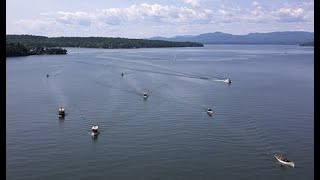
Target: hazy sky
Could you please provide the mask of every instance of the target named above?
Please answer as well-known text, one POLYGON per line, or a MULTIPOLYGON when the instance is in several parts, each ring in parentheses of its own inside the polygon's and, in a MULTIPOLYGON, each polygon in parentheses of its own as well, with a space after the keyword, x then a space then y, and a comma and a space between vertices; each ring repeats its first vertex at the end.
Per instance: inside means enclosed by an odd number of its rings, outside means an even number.
POLYGON ((197 35, 202 33, 215 32, 217 31, 234 34, 247 34, 253 32, 294 31, 305 31, 314 32, 314 0, 174 0, 155 0, 151 1, 147 0, 85 0, 6 0, 6 34, 28 34, 50 36, 97 36, 112 37, 145 38, 156 36, 172 37, 178 35, 197 35))

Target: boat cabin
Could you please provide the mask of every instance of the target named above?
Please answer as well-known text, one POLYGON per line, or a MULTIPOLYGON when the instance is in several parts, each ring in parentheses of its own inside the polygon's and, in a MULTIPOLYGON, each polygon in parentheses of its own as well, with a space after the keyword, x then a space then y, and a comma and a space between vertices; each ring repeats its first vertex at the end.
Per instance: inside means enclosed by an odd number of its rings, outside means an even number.
POLYGON ((288 162, 292 162, 290 161, 286 158, 287 157, 282 156, 278 156, 278 157, 281 161, 288 162))
POLYGON ((98 126, 96 125, 94 127, 93 125, 91 129, 93 133, 98 133, 98 126))
POLYGON ((64 116, 65 114, 65 109, 62 107, 60 107, 59 110, 59 116, 64 116))
POLYGON ((146 91, 145 93, 144 91, 143 96, 143 97, 147 98, 149 96, 146 91))

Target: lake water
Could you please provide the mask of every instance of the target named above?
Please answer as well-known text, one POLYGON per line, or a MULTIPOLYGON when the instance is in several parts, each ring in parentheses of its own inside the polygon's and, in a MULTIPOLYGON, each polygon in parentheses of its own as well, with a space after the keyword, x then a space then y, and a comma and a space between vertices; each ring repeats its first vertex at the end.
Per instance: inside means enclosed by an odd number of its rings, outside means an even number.
POLYGON ((202 48, 117 49, 93 49, 67 48, 69 55, 43 55, 23 57, 6 58, 6 178, 12 180, 44 179, 48 180, 65 179, 223 179, 229 180, 269 179, 307 180, 314 179, 314 49, 310 47, 271 45, 206 45, 202 48), (272 156, 276 153, 285 155, 295 163, 295 168, 280 166, 272 156), (97 123, 102 133, 96 138, 90 137, 88 130, 97 123), (67 115, 64 119, 59 119, 57 113, 59 106, 65 106, 67 115), (213 107, 214 113, 212 117, 208 116, 204 108, 209 106, 213 107), (145 101, 141 95, 145 90, 151 94, 145 101), (229 77, 233 80, 231 85, 220 80, 229 77))

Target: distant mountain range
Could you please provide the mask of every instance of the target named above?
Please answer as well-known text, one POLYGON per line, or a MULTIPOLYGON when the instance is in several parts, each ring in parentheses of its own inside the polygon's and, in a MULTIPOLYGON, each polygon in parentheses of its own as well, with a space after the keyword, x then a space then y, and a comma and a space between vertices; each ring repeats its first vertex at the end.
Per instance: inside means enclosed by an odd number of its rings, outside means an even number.
POLYGON ((314 33, 310 32, 298 31, 286 31, 282 32, 258 33, 250 33, 246 35, 235 35, 221 32, 207 33, 194 36, 191 35, 177 36, 169 38, 157 36, 148 39, 154 40, 158 40, 175 41, 181 42, 185 41, 192 42, 196 42, 206 44, 289 44, 287 45, 296 44, 300 44, 314 41, 314 33))

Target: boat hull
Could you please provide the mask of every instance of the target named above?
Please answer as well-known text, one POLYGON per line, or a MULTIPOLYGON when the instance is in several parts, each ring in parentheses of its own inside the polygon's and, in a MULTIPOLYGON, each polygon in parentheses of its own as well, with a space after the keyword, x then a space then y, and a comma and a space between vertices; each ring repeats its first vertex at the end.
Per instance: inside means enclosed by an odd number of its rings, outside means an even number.
POLYGON ((294 162, 290 161, 291 162, 287 162, 282 160, 277 156, 275 156, 276 160, 280 163, 284 165, 294 167, 294 162))
POLYGON ((58 113, 59 118, 63 118, 65 115, 64 111, 63 113, 61 112, 58 113))
POLYGON ((91 137, 92 136, 96 136, 99 135, 100 132, 90 132, 91 137))
POLYGON ((60 108, 58 111, 59 118, 60 116, 61 118, 65 116, 65 109, 64 108, 60 108))

